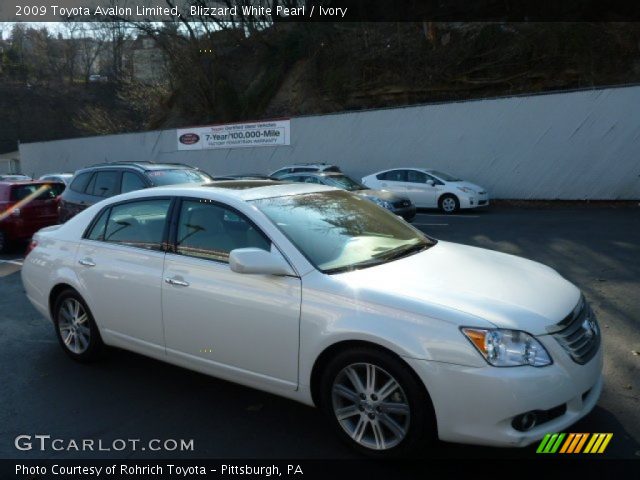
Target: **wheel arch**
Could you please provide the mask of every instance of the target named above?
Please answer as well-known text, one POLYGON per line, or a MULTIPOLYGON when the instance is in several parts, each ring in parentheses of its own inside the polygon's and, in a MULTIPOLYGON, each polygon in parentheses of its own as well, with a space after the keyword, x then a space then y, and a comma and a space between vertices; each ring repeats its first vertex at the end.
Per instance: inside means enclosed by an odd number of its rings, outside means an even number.
POLYGON ((48 301, 48 306, 50 315, 52 320, 54 317, 54 311, 55 303, 57 299, 62 292, 66 290, 71 290, 75 292, 79 295, 81 294, 71 285, 67 283, 62 282, 55 285, 51 290, 49 294, 48 301))
POLYGON ((365 340, 341 340, 326 347, 316 359, 312 367, 309 385, 312 400, 315 406, 319 406, 320 392, 320 383, 323 371, 332 357, 343 351, 355 348, 368 348, 387 353, 396 359, 400 364, 404 365, 407 370, 422 387, 423 391, 428 399, 435 419, 435 411, 431 397, 426 387, 415 370, 396 352, 389 348, 377 343, 365 340))

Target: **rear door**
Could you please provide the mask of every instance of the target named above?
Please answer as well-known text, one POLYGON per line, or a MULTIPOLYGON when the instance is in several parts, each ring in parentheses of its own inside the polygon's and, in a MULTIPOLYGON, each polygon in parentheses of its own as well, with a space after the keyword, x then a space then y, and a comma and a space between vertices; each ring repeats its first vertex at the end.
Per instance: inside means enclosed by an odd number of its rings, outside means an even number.
POLYGON ((96 319, 103 336, 108 343, 155 355, 164 354, 164 337, 161 306, 161 288, 164 259, 163 240, 166 234, 168 213, 171 205, 171 198, 152 197, 117 204, 103 210, 95 220, 92 226, 80 243, 76 256, 78 276, 82 286, 82 293, 96 319))
POLYGON ((394 192, 405 196, 407 188, 406 187, 407 171, 403 169, 393 169, 378 175, 379 184, 378 188, 394 192))

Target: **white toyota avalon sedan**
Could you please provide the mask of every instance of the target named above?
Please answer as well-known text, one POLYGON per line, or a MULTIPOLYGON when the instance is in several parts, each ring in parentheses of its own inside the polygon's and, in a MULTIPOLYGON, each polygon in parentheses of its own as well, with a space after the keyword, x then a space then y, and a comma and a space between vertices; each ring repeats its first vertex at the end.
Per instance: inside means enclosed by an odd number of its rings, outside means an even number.
POLYGON ((484 188, 443 172, 419 168, 397 168, 378 172, 362 178, 362 183, 371 189, 387 190, 409 198, 418 208, 438 208, 446 214, 454 213, 461 209, 466 209, 489 206, 489 196, 484 188))
POLYGON ((562 431, 592 410, 602 390, 602 352, 599 329, 593 313, 580 291, 551 268, 519 257, 432 239, 377 205, 352 193, 321 185, 276 183, 267 181, 230 181, 193 186, 170 186, 136 191, 101 201, 60 226, 49 227, 36 234, 21 273, 31 303, 52 322, 62 348, 71 358, 83 362, 95 359, 106 345, 123 348, 220 378, 261 389, 321 408, 337 431, 359 451, 381 456, 414 453, 432 439, 497 446, 526 446, 549 432, 562 431))

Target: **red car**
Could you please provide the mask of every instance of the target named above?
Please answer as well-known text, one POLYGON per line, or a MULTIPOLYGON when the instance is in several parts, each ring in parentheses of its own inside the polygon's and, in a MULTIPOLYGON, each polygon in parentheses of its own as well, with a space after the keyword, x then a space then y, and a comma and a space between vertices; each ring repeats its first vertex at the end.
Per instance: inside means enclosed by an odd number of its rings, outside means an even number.
POLYGON ((0 252, 5 251, 10 244, 16 241, 25 241, 31 238, 33 234, 43 227, 58 224, 58 207, 59 197, 65 188, 64 183, 36 181, 0 181, 0 252))

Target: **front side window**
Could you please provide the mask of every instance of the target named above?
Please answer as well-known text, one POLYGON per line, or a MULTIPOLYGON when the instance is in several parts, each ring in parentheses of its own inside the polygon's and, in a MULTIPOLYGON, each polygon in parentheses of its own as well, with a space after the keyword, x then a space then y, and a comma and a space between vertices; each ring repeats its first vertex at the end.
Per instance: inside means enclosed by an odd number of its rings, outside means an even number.
POLYGON ((270 241, 242 215, 232 210, 205 200, 184 200, 181 207, 176 240, 176 253, 189 256, 218 261, 227 262, 232 249, 252 247, 270 251, 270 241))
POLYGON ((366 189, 363 185, 356 181, 345 175, 332 175, 326 177, 327 183, 332 186, 350 191, 354 191, 366 189))
POLYGON ((88 194, 101 197, 109 197, 115 195, 117 192, 120 173, 117 171, 98 171, 91 181, 87 190, 88 194))
POLYGON ((304 183, 318 184, 322 184, 322 183, 318 178, 311 176, 305 176, 307 177, 302 177, 304 183))
POLYGON ((418 171, 414 170, 411 170, 407 171, 407 181, 413 183, 422 183, 422 184, 426 183, 427 179, 427 175, 425 173, 418 171))
POLYGON ((102 217, 100 218, 91 232, 89 238, 101 239, 105 242, 121 244, 141 248, 158 250, 162 249, 162 243, 165 225, 171 199, 148 199, 113 206, 110 210, 102 239, 99 232, 102 217))
POLYGON ((446 182, 455 182, 462 181, 460 178, 453 176, 443 172, 432 170, 430 170, 427 172, 433 175, 446 182))
POLYGON ((123 172, 122 176, 121 189, 121 193, 125 193, 133 191, 140 190, 146 187, 146 185, 142 179, 136 174, 131 172, 123 172))
POLYGON ((357 195, 341 190, 322 192, 254 200, 252 203, 262 211, 318 269, 326 273, 335 273, 378 265, 426 249, 436 243, 431 239, 372 202, 357 195))

